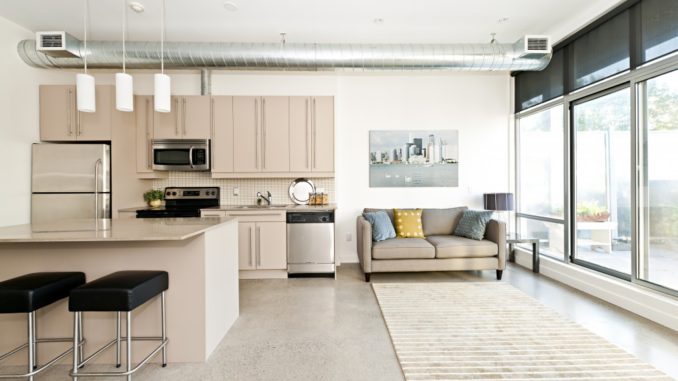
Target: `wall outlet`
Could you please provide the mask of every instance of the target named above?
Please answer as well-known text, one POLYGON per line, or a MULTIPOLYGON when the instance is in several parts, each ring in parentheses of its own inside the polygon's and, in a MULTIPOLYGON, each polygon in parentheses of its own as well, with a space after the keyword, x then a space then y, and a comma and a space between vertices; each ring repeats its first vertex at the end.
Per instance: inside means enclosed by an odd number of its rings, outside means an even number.
POLYGON ((233 196, 238 196, 240 195, 240 191, 239 187, 233 187, 233 196))
POLYGON ((351 240, 352 242, 352 234, 350 233, 346 233, 346 241, 350 242, 351 240))

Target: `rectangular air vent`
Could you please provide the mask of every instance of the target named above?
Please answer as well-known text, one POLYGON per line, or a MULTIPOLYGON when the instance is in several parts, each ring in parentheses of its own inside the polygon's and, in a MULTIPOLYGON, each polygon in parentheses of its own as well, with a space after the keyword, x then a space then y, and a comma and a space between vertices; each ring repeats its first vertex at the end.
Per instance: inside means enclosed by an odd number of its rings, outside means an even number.
POLYGON ((538 58, 552 53, 552 48, 549 36, 527 35, 515 42, 514 47, 519 58, 538 58))
POLYGON ((36 32, 36 50, 50 56, 61 57, 79 57, 80 55, 79 51, 80 41, 67 33, 62 31, 55 31, 51 32, 36 32))
POLYGON ((527 41, 527 50, 530 51, 548 51, 549 49, 549 42, 548 38, 528 38, 527 41))

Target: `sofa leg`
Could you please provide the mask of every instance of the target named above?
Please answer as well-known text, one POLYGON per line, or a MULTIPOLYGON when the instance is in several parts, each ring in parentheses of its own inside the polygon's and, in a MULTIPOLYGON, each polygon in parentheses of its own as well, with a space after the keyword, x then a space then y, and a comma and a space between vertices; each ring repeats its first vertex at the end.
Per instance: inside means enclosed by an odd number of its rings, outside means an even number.
POLYGON ((496 276, 497 280, 501 280, 502 279, 503 271, 504 270, 496 270, 496 276))
POLYGON ((363 274, 365 275, 365 282, 368 282, 369 284, 370 280, 371 273, 367 273, 363 274))

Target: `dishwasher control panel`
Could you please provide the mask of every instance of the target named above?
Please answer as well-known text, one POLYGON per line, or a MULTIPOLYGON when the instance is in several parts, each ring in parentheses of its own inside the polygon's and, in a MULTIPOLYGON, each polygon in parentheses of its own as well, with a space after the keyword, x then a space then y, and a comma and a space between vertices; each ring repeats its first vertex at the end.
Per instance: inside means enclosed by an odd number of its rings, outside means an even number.
POLYGON ((322 211, 316 212, 287 212, 287 224, 295 224, 300 223, 304 224, 313 223, 334 223, 334 211, 322 211))

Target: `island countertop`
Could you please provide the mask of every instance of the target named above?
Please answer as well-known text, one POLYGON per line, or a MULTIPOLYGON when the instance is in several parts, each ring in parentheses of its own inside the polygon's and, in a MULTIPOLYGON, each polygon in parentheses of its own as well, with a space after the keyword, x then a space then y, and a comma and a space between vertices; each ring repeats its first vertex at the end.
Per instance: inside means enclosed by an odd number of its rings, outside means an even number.
POLYGON ((0 227, 0 243, 72 242, 120 242, 143 241, 172 241, 188 239, 194 237, 225 223, 229 223, 236 220, 228 217, 207 217, 203 218, 172 218, 150 219, 126 219, 98 220, 98 224, 93 220, 71 220, 40 224, 30 224, 0 227))

